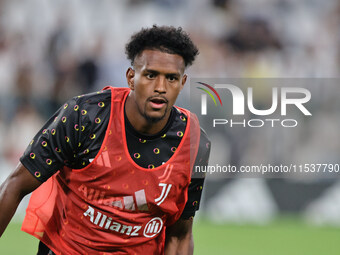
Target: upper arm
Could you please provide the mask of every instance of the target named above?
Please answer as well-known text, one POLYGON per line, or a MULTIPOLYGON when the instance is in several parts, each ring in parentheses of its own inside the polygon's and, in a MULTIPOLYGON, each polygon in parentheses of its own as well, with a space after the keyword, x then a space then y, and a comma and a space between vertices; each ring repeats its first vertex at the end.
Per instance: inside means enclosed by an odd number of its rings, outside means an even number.
POLYGON ((74 107, 77 102, 75 99, 71 99, 64 104, 45 124, 41 129, 34 137, 28 146, 19 161, 41 182, 44 182, 64 166, 66 162, 73 160, 74 151, 76 147, 75 144, 78 143, 76 131, 73 126, 78 124, 79 115, 78 111, 74 111, 74 107))
POLYGON ((198 153, 195 162, 194 166, 192 170, 191 181, 188 188, 188 199, 185 207, 181 216, 182 219, 188 219, 195 216, 196 211, 199 210, 200 203, 204 184, 205 177, 205 173, 195 170, 196 166, 201 167, 207 167, 210 153, 210 142, 206 134, 202 128, 201 130, 200 141, 198 153))
POLYGON ((20 159, 21 162, 39 181, 44 182, 58 171, 63 169, 64 166, 74 169, 80 169, 85 167, 90 163, 90 159, 96 156, 104 139, 108 123, 109 123, 111 95, 109 91, 105 93, 93 93, 78 97, 69 100, 51 117, 40 131, 35 136, 20 159))
MULTIPOLYGON (((165 254, 169 255, 176 254, 193 254, 193 246, 194 248, 192 231, 193 223, 193 218, 196 212, 199 208, 199 204, 201 197, 205 176, 198 172, 194 171, 195 167, 194 166, 191 178, 191 182, 188 188, 188 200, 185 207, 180 219, 176 223, 171 226, 167 227, 166 231, 165 254)), ((210 142, 208 138, 203 129, 201 129, 201 132, 199 148, 195 163, 195 166, 207 166, 210 153, 210 142)))
POLYGON ((41 185, 42 183, 35 178, 27 169, 27 168, 20 163, 19 163, 16 168, 9 176, 3 184, 2 186, 1 192, 6 192, 3 190, 9 190, 15 194, 18 198, 20 200, 27 194, 31 193, 33 191, 41 185))

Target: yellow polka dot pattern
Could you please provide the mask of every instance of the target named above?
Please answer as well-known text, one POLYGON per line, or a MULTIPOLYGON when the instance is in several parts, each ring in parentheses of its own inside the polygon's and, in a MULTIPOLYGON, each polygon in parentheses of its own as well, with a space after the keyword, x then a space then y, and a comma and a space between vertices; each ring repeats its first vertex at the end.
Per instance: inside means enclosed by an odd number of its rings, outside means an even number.
POLYGON ((177 118, 174 125, 170 126, 168 130, 162 133, 160 137, 151 138, 149 139, 144 137, 135 139, 136 138, 127 136, 128 147, 131 157, 139 166, 150 169, 155 168, 163 164, 169 160, 175 153, 179 145, 181 140, 184 135, 186 124, 182 124, 188 120, 184 114, 180 113, 177 118))
MULTIPOLYGON (((103 128, 99 125, 107 124, 108 120, 101 116, 106 116, 108 108, 104 110, 100 109, 105 107, 105 101, 110 93, 105 94, 107 95, 102 95, 100 99, 93 105, 88 104, 92 99, 77 99, 84 97, 93 96, 93 94, 79 96, 70 100, 61 107, 53 118, 43 128, 30 143, 23 157, 27 157, 27 159, 33 162, 31 167, 42 168, 38 171, 32 171, 35 169, 28 169, 34 174, 36 178, 40 178, 45 181, 50 175, 48 174, 55 172, 56 167, 65 165, 70 166, 74 165, 81 168, 89 164, 88 158, 92 156, 92 146, 99 137, 98 129, 101 132, 103 128), (87 133, 89 126, 92 130, 92 126, 88 123, 96 124, 96 129, 91 133, 87 133), (93 119, 89 119, 92 114, 92 110, 97 114, 93 119), (89 144, 88 147, 84 147, 84 141, 89 144), (85 132, 83 136, 79 136, 80 132, 85 132), (78 146, 81 152, 71 153, 73 151, 79 151, 78 146), (64 148, 69 151, 63 153, 64 148), (85 154, 88 154, 88 156, 81 157, 85 154), (90 106, 92 108, 86 108, 90 106)), ((102 91, 95 94, 102 94, 102 91)), ((102 133, 99 134, 101 138, 102 133)))

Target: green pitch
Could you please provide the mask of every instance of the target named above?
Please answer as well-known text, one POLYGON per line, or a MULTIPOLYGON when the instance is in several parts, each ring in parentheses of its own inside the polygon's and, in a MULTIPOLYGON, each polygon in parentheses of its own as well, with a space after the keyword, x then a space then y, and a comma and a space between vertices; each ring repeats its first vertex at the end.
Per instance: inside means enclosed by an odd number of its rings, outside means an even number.
MULTIPOLYGON (((246 225, 242 226, 236 225, 219 225, 213 224, 205 220, 196 221, 194 228, 195 250, 194 255, 279 255, 338 255, 340 251, 340 228, 324 227, 315 227, 309 226, 296 219, 281 219, 265 226, 260 226, 246 225)), ((37 250, 38 242, 36 239, 20 231, 20 223, 11 223, 1 239, 0 240, 0 254, 9 255, 35 255, 37 250)))
POLYGON ((206 221, 199 221, 194 227, 195 255, 203 255, 207 254, 222 255, 324 255, 333 255, 340 254, 340 228, 324 227, 315 227, 305 224, 301 221, 295 218, 284 218, 275 221, 268 225, 262 226, 246 225, 242 226, 238 225, 220 225, 212 224, 206 221))

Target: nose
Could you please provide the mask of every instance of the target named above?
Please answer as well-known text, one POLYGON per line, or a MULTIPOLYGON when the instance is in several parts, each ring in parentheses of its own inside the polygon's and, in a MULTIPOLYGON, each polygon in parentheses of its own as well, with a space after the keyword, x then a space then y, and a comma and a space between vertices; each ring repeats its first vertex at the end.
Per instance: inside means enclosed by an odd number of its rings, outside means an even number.
POLYGON ((159 78, 158 76, 156 80, 155 89, 154 87, 155 92, 162 93, 166 93, 166 81, 165 77, 163 77, 159 76, 159 78))

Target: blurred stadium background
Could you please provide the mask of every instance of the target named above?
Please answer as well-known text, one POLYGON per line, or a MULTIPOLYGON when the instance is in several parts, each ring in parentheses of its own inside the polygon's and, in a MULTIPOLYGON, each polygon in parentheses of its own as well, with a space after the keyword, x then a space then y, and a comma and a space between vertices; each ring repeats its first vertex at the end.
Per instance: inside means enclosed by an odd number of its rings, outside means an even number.
MULTIPOLYGON (((72 0, 42 1, 0 0, 0 182, 4 181, 12 170, 31 139, 45 121, 65 100, 76 95, 100 89, 107 85, 125 86, 125 72, 129 65, 124 52, 124 45, 132 33, 153 24, 181 26, 190 34, 200 49, 200 54, 195 64, 188 71, 189 77, 218 78, 238 77, 243 78, 326 78, 337 77, 340 69, 340 0, 165 0, 72 0)), ((217 176, 208 176, 200 211, 196 218, 195 233, 196 246, 195 254, 273 255, 286 254, 340 254, 340 182, 336 179, 255 179, 221 178, 217 176)), ((324 160, 339 162, 340 143, 338 127, 340 122, 333 125, 334 116, 339 120, 339 112, 334 112, 314 118, 313 129, 309 130, 308 137, 295 137, 294 149, 324 160), (332 149, 324 155, 318 155, 325 144, 332 149), (326 127, 324 123, 333 124, 326 127)), ((0 254, 35 254, 37 241, 18 230, 28 201, 26 197, 8 230, 0 240, 0 254)), ((253 140, 249 136, 240 144, 232 143, 224 147, 218 143, 218 137, 212 137, 212 155, 223 155, 232 162, 241 162, 246 155, 253 154, 259 148, 249 146, 253 140), (251 152, 243 148, 255 148, 251 152)), ((179 98, 179 106, 188 107, 189 85, 179 98)), ((324 92, 324 99, 339 106, 336 97, 330 93, 324 92)))

